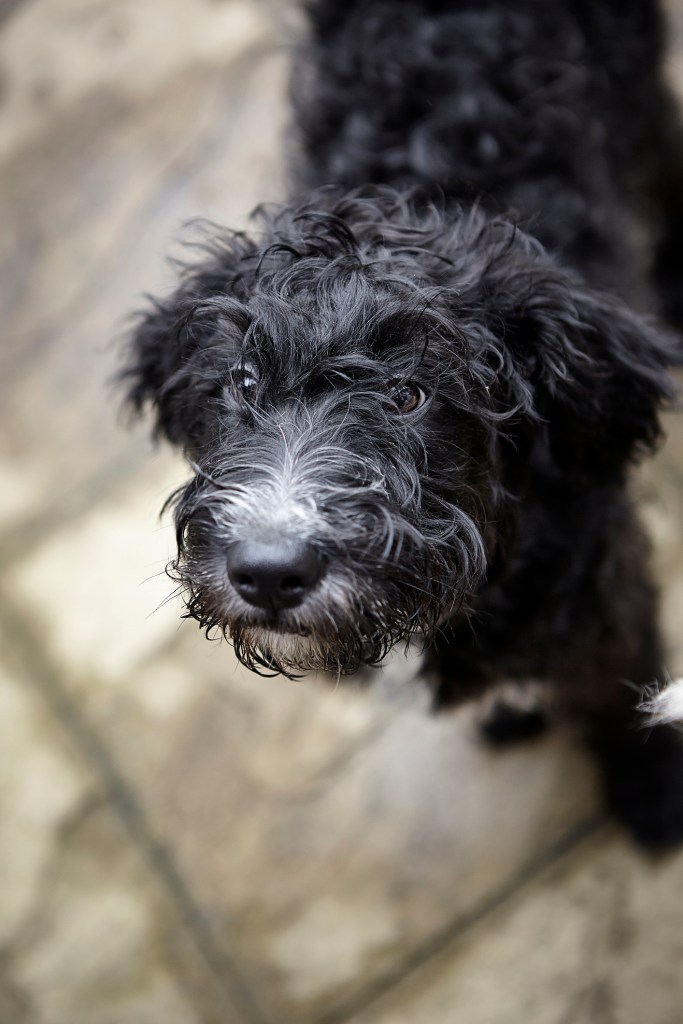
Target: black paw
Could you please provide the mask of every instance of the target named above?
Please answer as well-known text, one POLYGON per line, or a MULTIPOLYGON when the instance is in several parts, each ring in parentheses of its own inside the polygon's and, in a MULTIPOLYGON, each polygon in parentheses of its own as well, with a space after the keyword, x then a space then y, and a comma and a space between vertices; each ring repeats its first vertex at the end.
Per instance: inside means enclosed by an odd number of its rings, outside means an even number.
POLYGON ((683 733, 675 726, 663 725, 652 728, 634 729, 628 732, 601 742, 599 750, 605 773, 607 796, 613 810, 642 846, 655 850, 665 850, 683 843, 683 733))
POLYGON ((525 709, 519 708, 502 700, 497 700, 488 712, 480 724, 480 730, 484 739, 492 745, 503 746, 533 738, 544 732, 548 724, 547 716, 540 708, 525 709))

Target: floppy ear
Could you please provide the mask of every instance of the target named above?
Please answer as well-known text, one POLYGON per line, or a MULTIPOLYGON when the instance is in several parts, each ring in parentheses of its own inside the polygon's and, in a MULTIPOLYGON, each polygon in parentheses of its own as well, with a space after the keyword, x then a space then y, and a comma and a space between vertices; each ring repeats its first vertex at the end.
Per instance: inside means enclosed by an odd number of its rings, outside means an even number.
POLYGON ((545 424, 553 457, 563 473, 606 482, 621 479, 628 465, 654 446, 660 435, 659 412, 676 394, 668 369, 673 363, 674 341, 651 322, 635 314, 619 299, 586 289, 577 279, 554 268, 527 286, 525 304, 505 321, 509 325, 506 339, 513 352, 513 363, 529 384, 533 396, 534 416, 545 424))
POLYGON ((253 244, 239 233, 222 238, 204 247, 210 255, 198 266, 181 268, 181 281, 176 291, 167 299, 149 298, 149 306, 140 316, 128 342, 124 367, 118 378, 126 389, 126 401, 137 415, 150 405, 155 413, 155 434, 164 436, 174 444, 185 445, 193 443, 199 436, 207 402, 214 393, 230 359, 230 340, 245 330, 248 321, 244 307, 238 299, 248 292, 247 278, 254 270, 246 271, 243 261, 253 250, 253 244))

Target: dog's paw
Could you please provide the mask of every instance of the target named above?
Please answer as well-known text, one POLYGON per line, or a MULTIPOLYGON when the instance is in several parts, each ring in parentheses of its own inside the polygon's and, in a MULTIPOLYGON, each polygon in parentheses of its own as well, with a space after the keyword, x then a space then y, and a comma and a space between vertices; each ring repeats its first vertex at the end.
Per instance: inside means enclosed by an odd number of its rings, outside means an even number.
POLYGON ((533 738, 544 732, 548 724, 548 720, 544 711, 539 707, 527 708, 517 707, 505 700, 498 699, 493 704, 479 723, 480 732, 485 741, 494 746, 505 746, 533 738))
POLYGON ((666 850, 683 843, 683 732, 676 726, 661 725, 648 729, 636 730, 623 734, 601 746, 600 752, 604 766, 607 796, 613 810, 642 846, 655 850, 666 850))

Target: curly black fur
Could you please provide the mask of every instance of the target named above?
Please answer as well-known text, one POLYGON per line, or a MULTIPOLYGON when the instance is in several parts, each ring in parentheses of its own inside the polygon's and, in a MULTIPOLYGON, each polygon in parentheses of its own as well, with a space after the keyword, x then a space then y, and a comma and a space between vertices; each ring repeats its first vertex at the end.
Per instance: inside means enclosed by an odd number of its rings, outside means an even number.
POLYGON ((342 674, 379 661, 396 644, 417 636, 426 644, 438 706, 459 702, 504 676, 544 678, 557 684, 566 704, 591 720, 614 804, 642 841, 657 844, 683 839, 683 794, 670 798, 671 768, 683 769, 683 751, 661 725, 638 751, 638 773, 651 771, 646 786, 621 785, 637 702, 644 687, 663 674, 653 591, 646 568, 646 551, 625 487, 629 467, 659 439, 658 412, 674 396, 668 369, 677 356, 670 337, 624 304, 654 302, 675 317, 679 248, 669 181, 680 159, 681 139, 672 103, 660 79, 661 28, 654 3, 643 0, 518 0, 513 4, 460 0, 316 0, 309 4, 311 35, 294 89, 302 145, 297 185, 307 190, 286 205, 259 209, 250 236, 212 229, 202 261, 186 269, 175 295, 152 304, 134 335, 126 378, 133 407, 153 406, 158 432, 184 449, 195 477, 175 498, 179 556, 175 566, 192 617, 231 638, 238 656, 251 668, 291 672, 317 667, 342 674), (316 558, 316 583, 284 607, 251 601, 227 569, 232 551, 253 540, 262 545, 303 544, 316 558), (658 814, 651 797, 658 787, 670 791, 658 814))

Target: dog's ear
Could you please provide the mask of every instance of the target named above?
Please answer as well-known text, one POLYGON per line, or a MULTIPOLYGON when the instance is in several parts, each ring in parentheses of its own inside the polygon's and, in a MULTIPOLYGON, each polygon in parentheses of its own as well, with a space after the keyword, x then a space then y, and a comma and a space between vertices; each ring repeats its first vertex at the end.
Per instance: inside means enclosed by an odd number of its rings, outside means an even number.
POLYGON ((525 300, 505 317, 506 345, 511 350, 513 371, 521 376, 521 390, 528 396, 529 412, 547 432, 551 452, 560 470, 565 474, 607 482, 621 478, 628 464, 653 447, 660 435, 659 412, 676 394, 668 369, 673 364, 673 340, 648 320, 635 314, 621 300, 589 290, 576 279, 554 267, 527 283, 525 300))
POLYGON ((240 334, 247 328, 248 320, 242 301, 249 291, 248 279, 254 272, 247 259, 253 248, 252 243, 241 234, 232 234, 218 239, 204 247, 208 252, 203 261, 191 267, 180 267, 180 284, 174 293, 167 299, 148 298, 148 308, 140 314, 128 341, 124 366, 118 378, 125 389, 127 405, 138 415, 149 405, 155 414, 155 434, 166 438, 175 444, 186 446, 198 438, 208 402, 221 382, 219 378, 230 362, 230 346, 237 348, 240 334))

